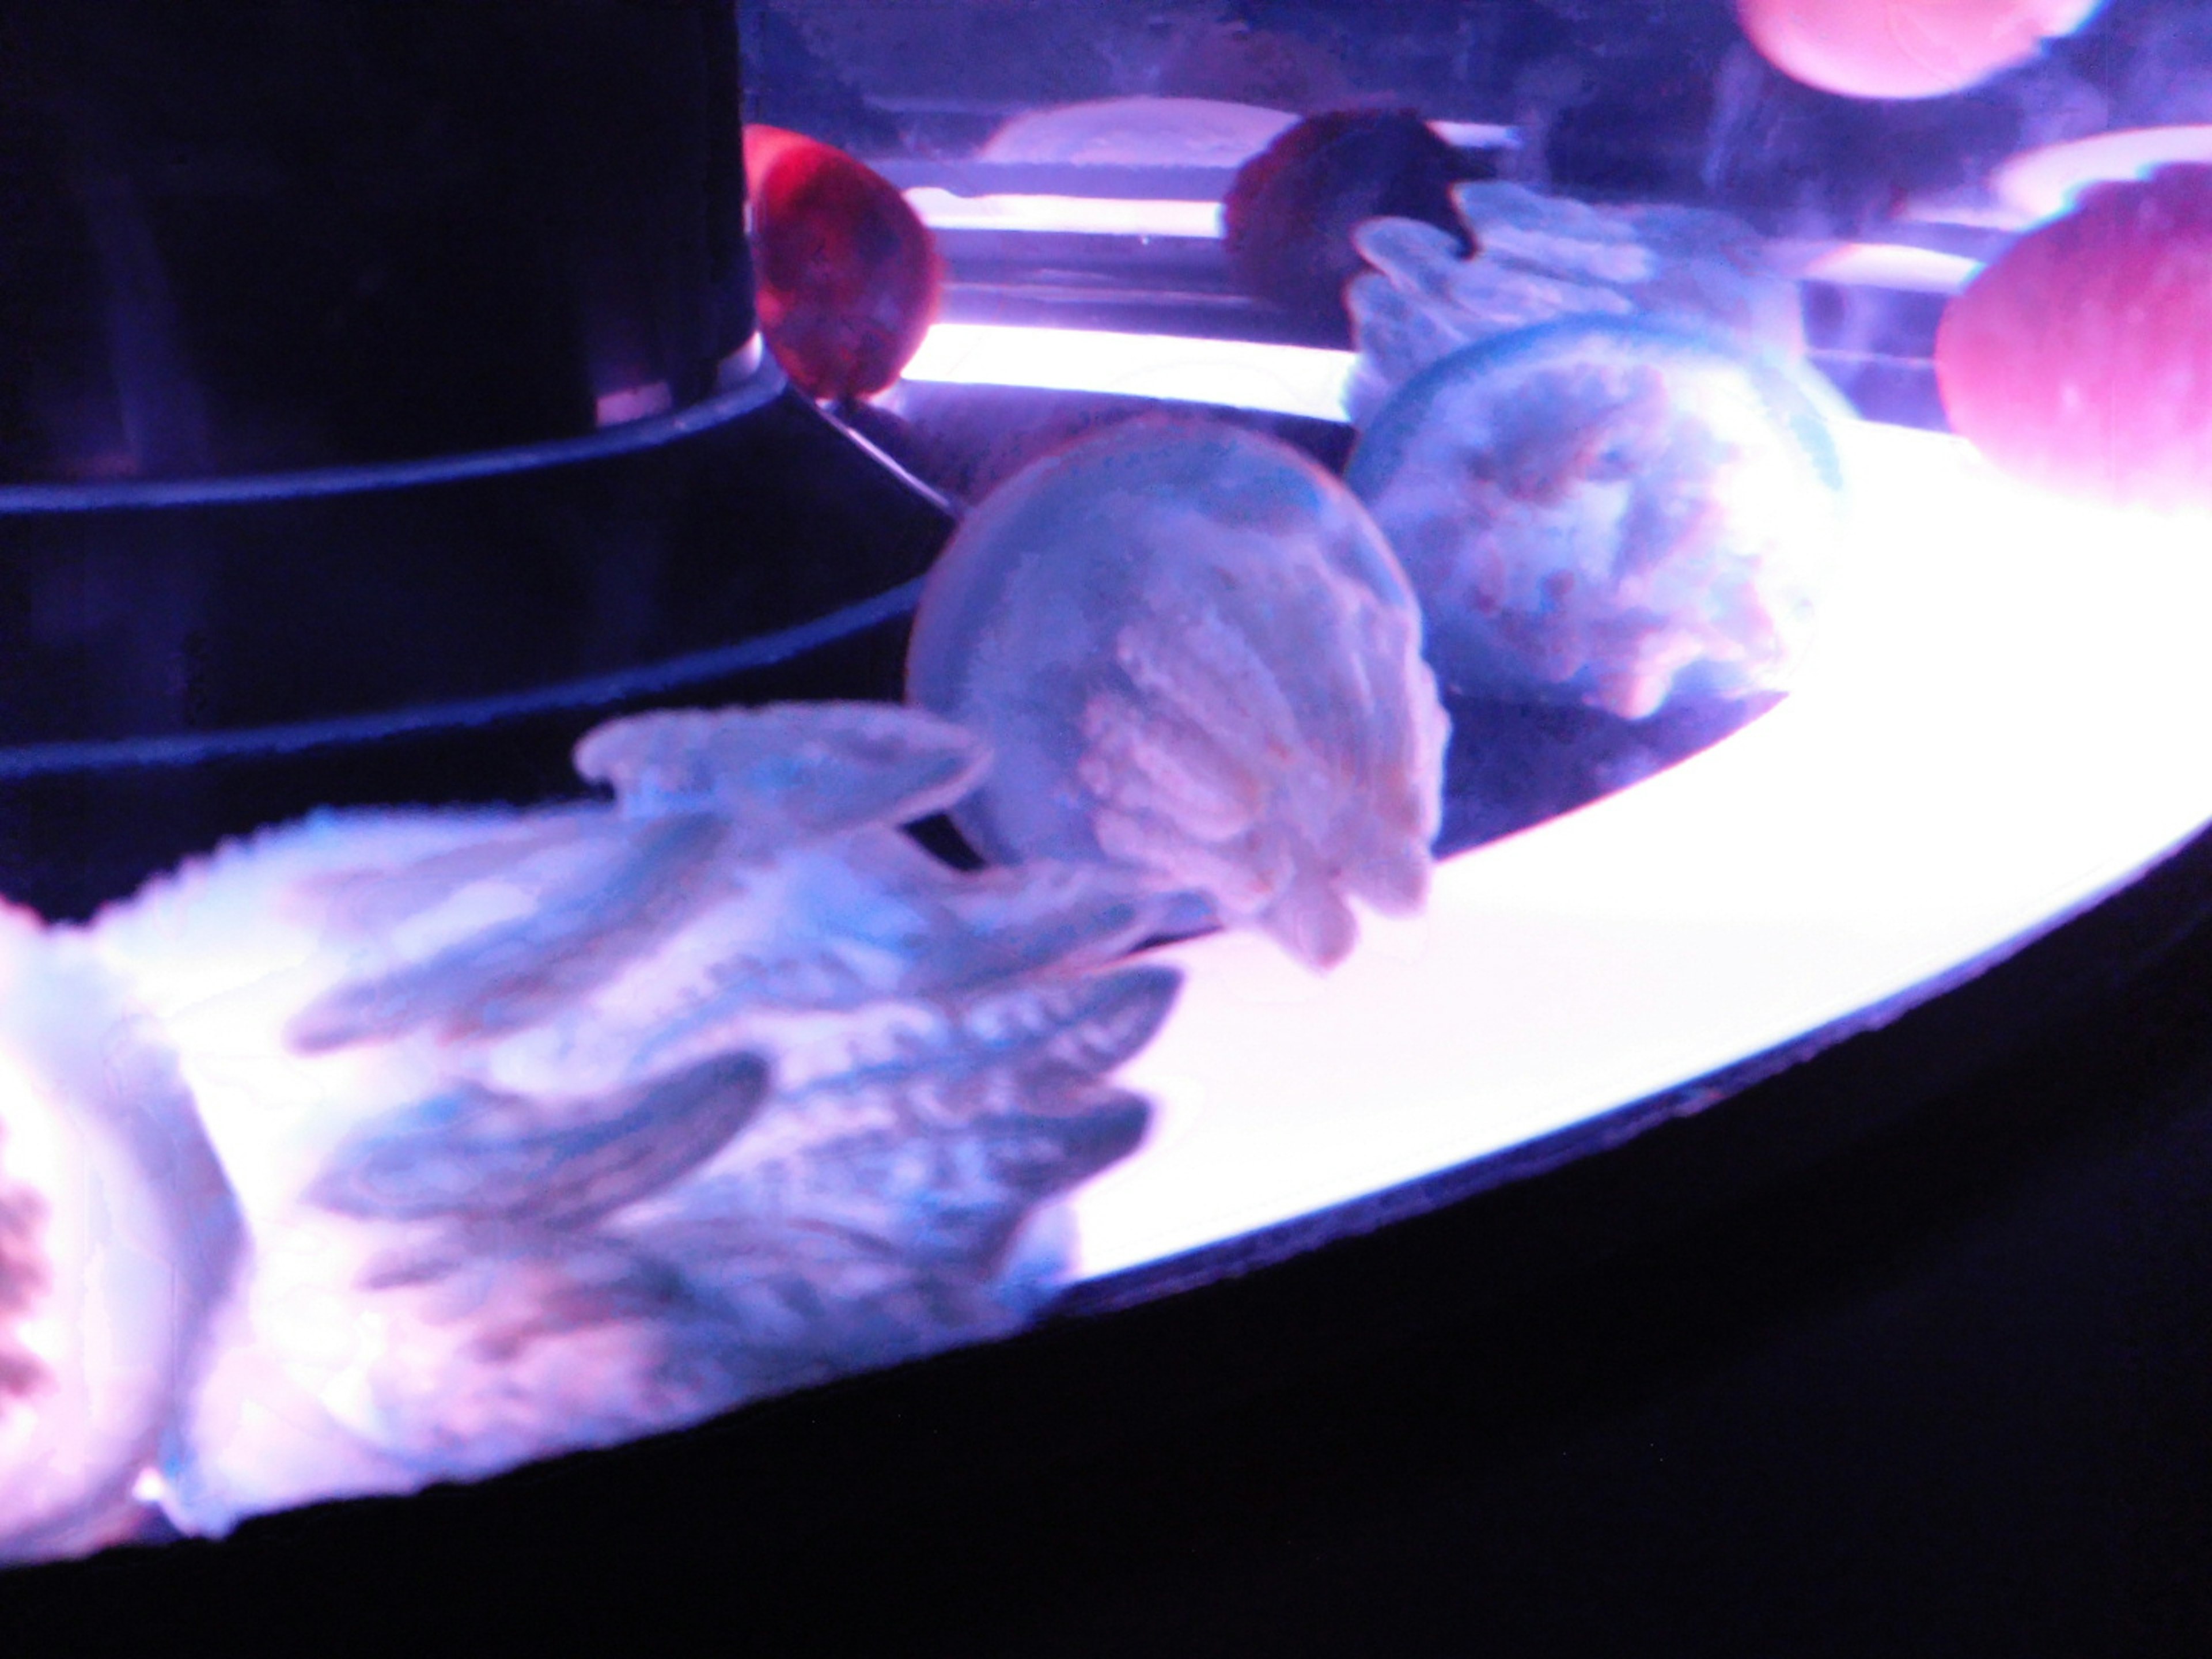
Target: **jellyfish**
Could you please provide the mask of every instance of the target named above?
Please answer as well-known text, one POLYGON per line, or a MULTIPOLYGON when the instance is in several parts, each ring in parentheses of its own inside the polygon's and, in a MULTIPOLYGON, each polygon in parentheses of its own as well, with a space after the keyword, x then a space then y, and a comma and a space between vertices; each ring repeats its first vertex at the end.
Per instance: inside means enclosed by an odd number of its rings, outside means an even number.
POLYGON ((2098 10, 2103 0, 1738 0, 1738 18, 1753 45, 1780 71, 1820 90, 1864 99, 1917 99, 1961 92, 2034 57, 2044 40, 2073 33, 2098 10))
POLYGON ((198 1122, 191 1097, 159 1036, 144 1029, 118 984, 81 950, 22 912, 0 910, 0 1564, 85 1553, 136 1536, 148 1520, 138 1483, 161 1450, 174 1400, 196 1376, 209 1321, 238 1258, 241 1225, 231 1190, 198 1122))
POLYGON ((1796 285, 1770 264, 1762 240, 1744 222, 1717 211, 1658 204, 1592 205, 1502 181, 1469 181, 1452 187, 1452 200, 1466 233, 1459 236, 1414 218, 1383 217, 1359 226, 1352 240, 1372 270, 1354 279, 1346 292, 1358 352, 1346 392, 1346 410, 1356 424, 1366 422, 1401 386, 1431 364, 1476 342, 1573 315, 1670 317, 1741 336, 1772 352, 1793 356, 1803 350, 1801 306, 1796 285))
POLYGON ((2025 480, 2112 501, 2172 507, 2212 506, 2212 164, 2181 163, 2160 167, 2148 179, 2105 183, 2084 191, 2074 210, 2023 235, 1948 302, 1937 333, 1935 362, 1945 409, 1953 427, 2000 468, 2025 480))
POLYGON ((1310 964, 1334 964, 1356 941, 1352 896, 1396 915, 1423 902, 1439 812, 1445 720, 1420 652, 1420 617, 1402 571, 1362 507, 1332 475, 1279 441, 1227 424, 1148 416, 1088 437, 1030 465, 987 498, 965 520, 928 578, 908 650, 908 699, 984 735, 999 757, 990 781, 954 809, 955 822, 986 857, 1006 862, 1048 858, 1122 868, 1178 902, 1179 926, 1211 921, 1261 927, 1310 964))
POLYGON ((1037 1310, 1067 1266, 1058 1197, 1139 1144, 1149 1108, 1109 1077, 1166 1018, 1177 976, 1127 955, 1160 925, 1162 902, 1097 867, 952 870, 896 826, 951 804, 983 775, 985 746, 946 723, 895 706, 828 705, 634 716, 588 735, 577 764, 611 799, 521 810, 330 811, 225 846, 76 928, 45 934, 39 995, 5 1005, 0 1048, 91 1147, 106 1098, 172 1107, 204 1139, 233 1231, 166 1213, 187 1188, 173 1180, 111 1182, 106 1208, 130 1249, 88 1251, 67 1182, 46 1181, 46 1207, 23 1202, 15 1098, 7 1096, 0 1352, 32 1417, 0 1416, 0 1475, 32 1461, 33 1504, 0 1484, 0 1536, 32 1554, 98 1547, 124 1494, 147 1497, 184 1533, 222 1534, 248 1516, 303 1503, 481 1477, 531 1459, 680 1426, 762 1395, 1012 1330, 1037 1310), (113 1322, 76 1372, 37 1318, 42 1286, 73 1273, 113 1322), (159 1296, 178 1261, 204 1266, 193 1297, 159 1296))
POLYGON ((1678 696, 1741 698, 1785 689, 1808 645, 1819 590, 1842 532, 1843 479, 1829 422, 1842 415, 1840 401, 1807 371, 1679 324, 1644 319, 1580 317, 1509 333, 1449 356, 1413 377, 1370 422, 1349 462, 1346 477, 1390 541, 1421 599, 1430 659, 1448 695, 1577 704, 1630 720, 1648 720, 1678 696))
POLYGON ((841 150, 795 133, 755 125, 745 129, 744 145, 758 311, 767 343, 793 381, 810 396, 826 402, 865 397, 889 387, 919 349, 936 312, 943 282, 942 262, 933 235, 894 185, 841 150))

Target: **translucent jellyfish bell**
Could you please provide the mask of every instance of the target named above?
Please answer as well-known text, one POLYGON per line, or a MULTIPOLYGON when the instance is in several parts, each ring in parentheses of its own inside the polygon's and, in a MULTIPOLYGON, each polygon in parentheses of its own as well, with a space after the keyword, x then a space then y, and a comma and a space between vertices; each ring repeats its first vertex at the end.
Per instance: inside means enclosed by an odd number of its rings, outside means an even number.
POLYGON ((991 859, 1099 860, 1136 870, 1155 888, 1196 894, 1186 916, 1257 925, 1316 966, 1340 959, 1357 936, 1348 896, 1400 913, 1423 901, 1440 812, 1442 755, 1449 727, 1420 653, 1420 616, 1402 572, 1364 510, 1334 476, 1283 443, 1228 425, 1147 417, 1083 441, 1020 472, 970 514, 933 572, 916 619, 908 666, 909 700, 985 736, 998 758, 989 781, 953 813, 964 834, 991 859))
POLYGON ((175 1395, 196 1372, 205 1323, 240 1253, 240 1229, 234 1201, 173 1060, 113 981, 88 958, 76 935, 44 928, 29 915, 0 906, 0 1564, 85 1553, 131 1536, 143 1519, 137 1490, 170 1424, 175 1395))
POLYGON ((1951 425, 2001 469, 2026 482, 2106 501, 2172 510, 2212 507, 2212 164, 2168 163, 2144 179, 2105 181, 2081 193, 2077 207, 2024 234, 1948 303, 1936 342, 1936 372, 1951 425))
POLYGON ((1808 641, 1817 595, 1842 528, 1843 477, 1827 422, 1842 405, 1809 372, 1669 322, 1586 316, 1505 335, 1448 356, 1409 381, 1367 428, 1346 474, 1389 539, 1421 598, 1432 662, 1449 694, 1577 702, 1633 720, 1652 715, 1679 691, 1733 698, 1784 690, 1808 641))

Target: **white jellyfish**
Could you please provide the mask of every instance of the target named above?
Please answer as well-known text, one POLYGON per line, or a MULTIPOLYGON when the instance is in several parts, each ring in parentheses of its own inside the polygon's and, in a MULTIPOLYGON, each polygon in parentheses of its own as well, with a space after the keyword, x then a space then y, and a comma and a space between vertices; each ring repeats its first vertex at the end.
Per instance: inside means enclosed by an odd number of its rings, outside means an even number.
POLYGON ((1583 317, 1502 335, 1445 358, 1417 375, 1373 418, 1346 473, 1386 533, 1421 598, 1431 661, 1451 696, 1576 703, 1632 720, 1651 716, 1678 693, 1730 699, 1786 690, 1808 645, 1819 594, 1844 532, 1843 477, 1829 422, 1843 415, 1840 400, 1808 371, 1717 335, 1653 320, 1583 317))
MULTIPOLYGON (((1106 1077, 1158 1027, 1176 988, 1171 969, 1121 960, 1160 923, 1161 905, 1105 870, 1037 867, 962 874, 933 858, 896 826, 947 805, 981 775, 985 748, 939 720, 891 706, 820 706, 644 716, 602 727, 579 746, 579 768, 615 799, 532 810, 325 812, 195 860, 66 940, 136 1010, 119 1029, 82 1012, 87 1043, 133 1027, 158 1036, 173 1090, 188 1091, 242 1214, 246 1243, 193 1368, 139 1366, 167 1437, 143 1486, 185 1531, 222 1534, 247 1515, 331 1497, 404 1491, 693 1422, 748 1399, 1014 1328, 1065 1267, 1048 1224, 1059 1194, 1137 1145, 1148 1109, 1106 1077)), ((124 1486, 154 1449, 137 1416, 113 1457, 124 1486)), ((98 1535, 46 1529, 37 1548, 94 1547, 98 1535)), ((65 1030, 73 1016, 49 998, 42 1017, 65 1030)), ((94 1366, 71 1387, 107 1387, 94 1366)))
POLYGON ((988 859, 1099 861, 1133 872, 1156 890, 1195 896, 1181 916, 1261 927, 1310 964, 1330 965, 1350 951, 1358 930, 1348 897, 1398 914, 1423 902, 1439 817, 1446 721, 1420 653, 1420 617, 1402 572, 1365 512, 1336 478, 1287 445, 1224 423, 1152 416, 1126 422, 1034 463, 970 514, 931 574, 918 613, 908 659, 908 698, 984 735, 999 757, 990 781, 954 809, 955 822, 988 859))
POLYGON ((0 1563, 84 1553, 132 1535, 145 1518, 136 1488, 159 1451, 175 1397, 193 1381, 209 1310, 227 1284, 238 1254, 240 1224, 229 1192, 170 1055, 94 963, 23 912, 0 908, 0 1563))

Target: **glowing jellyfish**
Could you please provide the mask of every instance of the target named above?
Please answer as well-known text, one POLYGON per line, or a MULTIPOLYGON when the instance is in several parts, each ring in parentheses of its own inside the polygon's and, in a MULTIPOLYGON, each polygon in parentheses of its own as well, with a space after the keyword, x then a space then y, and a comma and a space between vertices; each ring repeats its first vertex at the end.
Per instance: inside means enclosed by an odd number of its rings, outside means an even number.
POLYGON ((236 1260, 240 1228, 228 1185, 195 1121, 192 1102, 172 1061, 106 977, 85 959, 75 939, 43 930, 33 917, 0 910, 0 1562, 83 1553, 131 1535, 144 1516, 135 1490, 159 1452, 178 1392, 190 1382, 207 1317, 236 1260))
POLYGON ((1333 476, 1282 443, 1230 426, 1149 417, 1121 425, 1033 464, 990 496, 966 520, 929 578, 909 649, 909 698, 985 735, 998 757, 990 781, 953 812, 958 825, 989 858, 1100 860, 1131 870, 1157 889, 1199 894, 1221 921, 1260 926, 1309 963, 1327 966, 1350 950, 1358 931, 1347 896, 1400 914, 1423 902, 1439 816, 1445 720, 1419 652, 1420 619, 1401 571, 1364 511, 1333 476))
MULTIPOLYGON (((600 728, 579 746, 578 767, 615 799, 527 810, 331 812, 231 845, 105 913, 75 944, 129 1000, 127 1022, 55 971, 0 988, 0 1060, 57 1031, 76 1046, 31 1077, 62 1121, 98 1126, 110 1093, 195 1103, 251 1245, 210 1315, 200 1364, 179 1366, 178 1321, 207 1299, 169 1295, 177 1262, 206 1260, 207 1232, 167 1221, 175 1176, 85 1188, 64 1139, 44 1249, 82 1321, 36 1352, 84 1356, 20 1440, 0 1409, 0 1539, 21 1527, 26 1466, 40 1553, 105 1542, 77 1524, 140 1479, 179 1528, 219 1534, 249 1514, 329 1498, 406 1491, 693 1422, 746 1400, 1018 1328, 1066 1265, 1052 1200, 1137 1144, 1148 1109, 1106 1076, 1157 1030, 1176 989, 1172 969, 1121 959, 1159 923, 1160 902, 1099 868, 953 871, 896 827, 970 788, 988 757, 973 738, 908 708, 826 705, 639 716, 600 728), (105 1238, 67 1206, 83 1190, 106 1200, 105 1238), (128 1038, 157 1042, 161 1061, 134 1066, 128 1038)), ((9 1182, 20 1186, 14 1097, 0 1092, 9 1182)))
POLYGON ((2070 34, 2098 10, 2102 0, 1738 0, 1738 20, 1754 46, 1781 72, 1818 89, 1862 99, 1917 99, 1957 93, 2033 58, 2043 40, 2070 34))
POLYGON ((934 316, 942 287, 942 262, 931 233, 894 185, 836 148, 779 129, 750 125, 744 135, 758 313, 768 343, 794 382, 817 399, 836 400, 867 396, 890 386, 916 352, 934 316))
POLYGON ((1842 477, 1827 422, 1842 405, 1806 371, 1674 324, 1583 317, 1510 333, 1447 357, 1410 381, 1366 428, 1346 477, 1370 507, 1421 597, 1430 659, 1449 695, 1580 703, 1631 720, 1649 717, 1679 693, 1734 698, 1784 689, 1808 641, 1818 589, 1842 530, 1842 477))
POLYGON ((1951 424, 2000 467, 2026 480, 2109 500, 2165 507, 2212 506, 2212 164, 2188 163, 2160 167, 2149 179, 2103 184, 2084 192, 2075 210, 2025 235, 1949 302, 1937 335, 1935 367, 1951 424))

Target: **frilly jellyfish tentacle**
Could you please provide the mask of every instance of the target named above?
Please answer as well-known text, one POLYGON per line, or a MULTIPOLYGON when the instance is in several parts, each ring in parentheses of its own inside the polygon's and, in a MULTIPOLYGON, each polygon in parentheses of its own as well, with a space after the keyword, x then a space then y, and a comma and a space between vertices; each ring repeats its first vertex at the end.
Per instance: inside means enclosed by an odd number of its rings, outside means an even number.
POLYGON ((863 704, 823 704, 717 711, 676 711, 629 717, 598 727, 578 744, 574 760, 580 776, 612 786, 625 815, 637 817, 710 811, 729 823, 735 852, 741 856, 866 824, 908 823, 942 810, 972 792, 990 764, 988 749, 972 733, 921 712, 863 704))
POLYGON ((1796 286, 1767 264, 1761 242, 1747 225, 1718 211, 1665 205, 1599 206, 1547 196, 1510 181, 1473 181, 1455 185, 1452 197, 1477 251, 1467 257, 1429 226, 1403 220, 1373 220, 1355 232, 1355 244, 1376 270, 1352 283, 1349 297, 1358 352, 1347 410, 1363 428, 1395 392, 1428 365, 1480 340, 1572 317, 1648 315, 1729 331, 1786 356, 1802 350, 1800 303, 1796 286))
POLYGON ((532 1218, 553 1226, 587 1222, 645 1198, 708 1159, 751 1119, 768 1091, 768 1067, 757 1054, 719 1056, 603 1101, 548 1103, 464 1083, 447 1095, 404 1110, 342 1148, 306 1195, 308 1201, 347 1215, 379 1219, 532 1218))
POLYGON ((951 803, 983 774, 986 746, 939 718, 898 708, 825 706, 644 716, 605 727, 578 745, 580 768, 616 790, 613 802, 526 811, 334 813, 230 847, 101 916, 83 947, 161 1029, 235 1188, 253 1249, 214 1316, 204 1369, 185 1381, 161 1455, 161 1503, 179 1528, 215 1534, 273 1507, 483 1475, 524 1460, 679 1426, 763 1394, 1011 1329, 1051 1275, 1039 1208, 1138 1144, 1150 1113, 1107 1079, 1164 1020, 1178 982, 1170 970, 1114 964, 1158 927, 1167 902, 1108 868, 1045 865, 963 873, 936 861, 896 826, 951 803))
POLYGON ((909 699, 982 732, 999 757, 998 771, 954 816, 972 842, 993 858, 1102 863, 1129 872, 1158 893, 1186 895, 1177 914, 1261 927, 1317 967, 1340 960, 1357 933, 1349 895, 1417 902, 1439 809, 1444 719, 1420 650, 1421 626, 1411 586, 1388 544, 1340 483, 1288 447, 1234 427, 1146 418, 1082 441, 1020 472, 973 511, 930 575, 908 653, 909 699))

